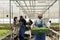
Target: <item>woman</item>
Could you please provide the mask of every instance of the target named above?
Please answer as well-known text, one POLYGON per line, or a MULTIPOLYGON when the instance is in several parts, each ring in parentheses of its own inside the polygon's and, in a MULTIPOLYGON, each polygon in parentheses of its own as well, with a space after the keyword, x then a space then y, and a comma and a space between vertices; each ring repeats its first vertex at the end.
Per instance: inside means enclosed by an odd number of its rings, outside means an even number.
POLYGON ((14 34, 16 34, 17 28, 17 17, 14 17, 13 26, 14 32, 13 30, 14 34))
POLYGON ((14 17, 13 24, 14 27, 18 26, 17 25, 17 17, 14 17))
POLYGON ((18 24, 17 17, 14 17, 13 26, 13 37, 16 36, 14 39, 15 40, 17 40, 18 32, 18 24))

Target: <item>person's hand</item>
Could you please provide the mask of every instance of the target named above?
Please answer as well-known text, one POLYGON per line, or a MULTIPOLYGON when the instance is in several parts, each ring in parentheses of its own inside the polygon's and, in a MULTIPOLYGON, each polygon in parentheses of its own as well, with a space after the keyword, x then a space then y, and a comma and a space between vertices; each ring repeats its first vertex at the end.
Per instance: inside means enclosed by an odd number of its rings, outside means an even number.
POLYGON ((32 24, 31 27, 31 29, 34 28, 34 24, 32 24))
POLYGON ((47 24, 45 24, 46 28, 49 28, 47 24))

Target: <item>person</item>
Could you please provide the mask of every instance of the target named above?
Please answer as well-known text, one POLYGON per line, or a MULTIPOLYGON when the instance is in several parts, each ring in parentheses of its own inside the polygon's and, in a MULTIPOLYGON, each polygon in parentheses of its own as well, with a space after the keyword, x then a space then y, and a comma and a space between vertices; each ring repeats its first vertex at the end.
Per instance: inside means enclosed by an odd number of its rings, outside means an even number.
POLYGON ((14 31, 13 29, 14 34, 16 34, 18 22, 17 19, 17 17, 14 17, 13 26, 14 31))
POLYGON ((31 34, 32 36, 31 31, 31 26, 33 23, 33 22, 30 18, 29 20, 29 28, 30 38, 32 38, 32 37, 31 34))
POLYGON ((17 17, 14 17, 13 24, 14 27, 16 27, 17 23, 17 17))
POLYGON ((33 23, 31 19, 29 19, 29 20, 30 25, 34 24, 33 23))
POLYGON ((18 20, 17 19, 19 18, 15 17, 14 16, 13 25, 13 39, 16 40, 17 40, 18 30, 18 26, 17 28, 18 24, 18 20), (15 36, 17 37, 14 37, 15 36))
POLYGON ((49 29, 51 25, 51 21, 48 21, 47 25, 48 27, 49 29))
MULTIPOLYGON (((38 13, 38 19, 36 19, 34 23, 31 25, 31 29, 35 27, 35 26, 39 27, 43 27, 45 24, 46 28, 47 26, 44 19, 43 18, 43 13, 39 12, 41 13, 38 13)), ((35 35, 34 36, 34 40, 45 40, 45 33, 40 33, 35 35)))
POLYGON ((19 22, 20 24, 19 36, 19 38, 20 40, 24 40, 24 36, 26 25, 26 20, 22 17, 24 16, 20 16, 19 22))

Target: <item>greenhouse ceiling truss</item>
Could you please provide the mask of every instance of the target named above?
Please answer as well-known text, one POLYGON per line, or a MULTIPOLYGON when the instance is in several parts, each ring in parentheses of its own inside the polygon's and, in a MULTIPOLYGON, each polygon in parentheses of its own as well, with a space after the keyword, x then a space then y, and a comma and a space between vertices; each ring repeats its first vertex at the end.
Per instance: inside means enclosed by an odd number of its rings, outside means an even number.
MULTIPOLYGON (((49 10, 50 7, 54 5, 54 2, 55 4, 57 0, 9 0, 9 5, 10 13, 9 11, 10 15, 10 25, 11 23, 11 13, 12 15, 11 10, 11 5, 12 7, 11 3, 12 5, 11 1, 15 2, 16 4, 15 3, 16 7, 19 7, 19 10, 22 10, 22 12, 28 15, 36 13, 41 12, 45 13, 48 9, 49 10)), ((3 0, 1 0, 1 1, 2 1, 3 0)))
MULTIPOLYGON (((21 7, 22 8, 22 11, 27 12, 27 13, 30 13, 30 12, 35 12, 35 10, 37 10, 38 12, 42 12, 45 13, 50 7, 53 6, 54 3, 56 2, 57 0, 45 0, 47 2, 48 1, 48 5, 42 5, 42 4, 41 5, 36 5, 36 3, 35 2, 37 1, 38 2, 39 0, 12 0, 12 1, 16 1, 18 5, 19 4, 18 7, 21 7), (37 9, 38 7, 44 7, 44 8, 37 9), (24 5, 21 3, 21 1, 24 2, 25 5, 24 5), (26 4, 27 1, 29 1, 29 5, 26 4), (51 1, 49 4, 49 1, 51 1), (39 10, 42 10, 42 11, 39 11, 39 10), (34 9, 36 7, 36 9, 34 9), (25 11, 28 10, 28 11, 25 11), (25 9, 25 8, 27 8, 25 9), (34 4, 35 3, 35 4, 34 4), (51 4, 50 3, 51 3, 51 4), (21 5, 22 4, 22 5, 21 5), (30 8, 29 7, 30 7, 30 8), (44 11, 45 10, 45 11, 44 11)), ((40 0, 40 1, 42 1, 41 3, 43 3, 44 0, 40 0)))

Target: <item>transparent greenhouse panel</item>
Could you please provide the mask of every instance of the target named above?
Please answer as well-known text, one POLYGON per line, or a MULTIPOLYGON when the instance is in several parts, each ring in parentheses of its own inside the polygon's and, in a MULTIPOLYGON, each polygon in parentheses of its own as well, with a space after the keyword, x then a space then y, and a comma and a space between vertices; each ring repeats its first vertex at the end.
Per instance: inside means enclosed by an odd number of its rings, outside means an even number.
MULTIPOLYGON (((59 19, 58 19, 59 18, 58 16, 60 15, 58 14, 59 11, 58 9, 59 9, 58 5, 57 6, 58 3, 57 0, 35 0, 34 2, 33 0, 26 0, 24 1, 24 0, 12 0, 10 1, 10 0, 0 0, 0 14, 1 16, 0 16, 0 30, 1 30, 1 27, 5 33, 6 31, 4 31, 4 29, 8 29, 9 30, 13 29, 11 27, 12 25, 9 24, 10 23, 12 24, 13 23, 13 19, 15 16, 18 17, 18 21, 20 16, 23 15, 24 17, 27 16, 28 18, 26 18, 26 21, 28 21, 29 17, 33 22, 37 19, 37 15, 39 12, 42 12, 44 16, 43 16, 47 23, 50 20, 52 21, 51 26, 54 28, 51 28, 52 30, 51 31, 53 32, 51 34, 53 34, 54 33, 55 35, 51 35, 57 38, 59 38, 57 37, 58 35, 57 34, 58 33, 58 31, 55 31, 56 29, 54 27, 56 27, 58 29, 58 25, 60 24, 58 23, 59 22, 59 19), (11 5, 8 3, 11 2, 11 5), (8 15, 8 17, 5 16, 8 15), (10 6, 9 5, 10 5, 10 6), (10 8, 9 8, 10 7, 10 8), (10 11, 9 11, 10 10, 10 11), (57 32, 57 33, 56 32, 57 32), (57 35, 57 36, 56 35, 57 35)), ((46 36, 47 37, 46 40, 48 40, 50 38, 50 39, 54 39, 54 38, 51 38, 46 36)), ((4 34, 0 31, 0 33, 2 33, 1 35, 4 34)), ((11 33, 10 35, 12 36, 12 32, 10 32, 11 33)), ((32 33, 30 32, 31 30, 29 32, 26 33, 32 33)), ((32 40, 34 40, 34 36, 32 40)), ((13 37, 9 39, 12 39, 13 37)), ((31 34, 28 34, 31 35, 31 34)), ((6 36, 5 36, 6 39, 6 36)), ((28 36, 31 37, 31 36, 28 36)), ((60 34, 60 32, 59 33, 60 34)), ((7 35, 8 36, 8 35, 7 35)), ((0 37, 1 38, 1 37, 0 37)), ((57 39, 56 40, 57 40, 57 39)), ((59 39, 60 40, 60 39, 59 39)))

